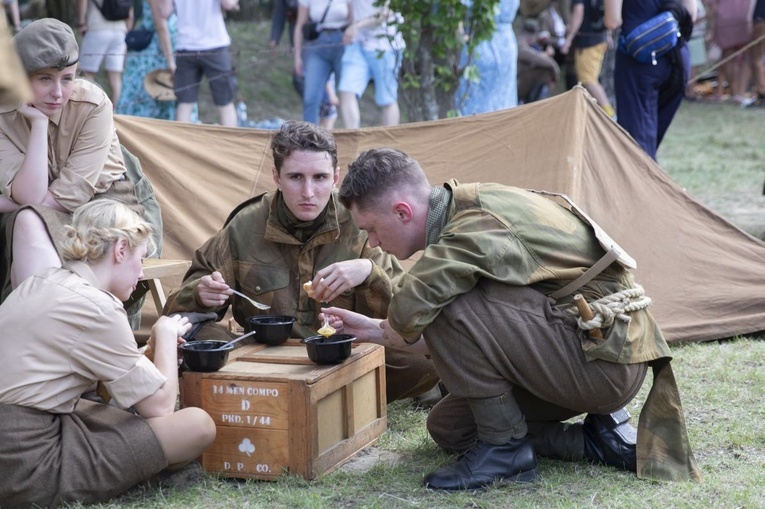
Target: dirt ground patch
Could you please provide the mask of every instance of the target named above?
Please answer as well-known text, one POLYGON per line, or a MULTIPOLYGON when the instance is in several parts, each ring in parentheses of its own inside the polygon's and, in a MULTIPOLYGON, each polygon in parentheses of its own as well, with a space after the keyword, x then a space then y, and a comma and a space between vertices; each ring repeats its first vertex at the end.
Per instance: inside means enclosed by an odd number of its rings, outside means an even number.
POLYGON ((368 447, 360 451, 347 462, 339 468, 340 470, 357 473, 364 473, 370 470, 378 464, 386 464, 392 466, 397 464, 404 458, 401 454, 391 451, 386 451, 376 447, 368 447))

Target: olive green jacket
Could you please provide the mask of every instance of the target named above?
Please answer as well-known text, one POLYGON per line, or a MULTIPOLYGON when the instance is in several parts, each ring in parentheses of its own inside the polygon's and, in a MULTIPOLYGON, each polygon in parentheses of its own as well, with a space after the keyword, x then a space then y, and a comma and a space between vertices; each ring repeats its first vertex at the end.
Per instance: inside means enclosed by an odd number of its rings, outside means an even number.
MULTIPOLYGON (((409 342, 416 341, 437 315, 457 297, 472 290, 482 277, 514 286, 530 286, 548 295, 578 277, 605 254, 590 226, 565 207, 536 193, 498 184, 460 184, 454 179, 444 185, 453 194, 436 240, 426 246, 421 257, 397 283, 388 315, 391 326, 409 342)), ((688 444, 683 413, 669 363, 672 353, 651 314, 645 309, 630 313, 630 323, 617 321, 605 332, 605 341, 595 343, 582 333, 582 346, 588 358, 626 364, 649 362, 654 368, 654 389, 640 416, 638 450, 638 471, 640 476, 664 479, 696 478, 700 476, 688 444)), ((633 275, 618 263, 614 263, 577 291, 591 301, 635 286, 633 275)), ((573 307, 572 295, 563 298, 555 305, 565 308, 573 307)))
POLYGON ((164 312, 205 312, 214 311, 222 318, 230 303, 236 321, 242 326, 248 317, 258 314, 285 314, 297 317, 292 333, 298 337, 307 337, 315 334, 320 325, 318 318, 320 303, 308 297, 301 284, 313 279, 316 272, 336 262, 364 258, 370 259, 373 263, 372 273, 362 284, 335 299, 331 305, 355 311, 371 317, 385 318, 392 291, 392 281, 403 275, 403 270, 396 259, 369 245, 366 234, 355 225, 349 212, 332 194, 325 223, 312 238, 303 244, 277 222, 274 210, 276 191, 257 196, 245 202, 232 212, 224 227, 197 250, 181 287, 170 294, 164 312), (260 302, 272 306, 269 311, 257 311, 245 300, 233 295, 223 307, 205 308, 199 300, 196 290, 200 277, 218 270, 229 285, 260 302))

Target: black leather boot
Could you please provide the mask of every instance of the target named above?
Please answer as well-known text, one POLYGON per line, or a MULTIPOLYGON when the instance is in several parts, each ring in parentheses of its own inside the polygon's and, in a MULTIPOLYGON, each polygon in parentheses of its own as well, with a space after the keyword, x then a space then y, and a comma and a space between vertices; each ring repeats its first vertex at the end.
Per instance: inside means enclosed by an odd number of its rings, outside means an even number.
POLYGON ((589 414, 585 419, 583 424, 584 448, 585 457, 591 462, 610 466, 627 471, 636 472, 636 450, 637 430, 628 422, 630 415, 623 409, 612 414, 606 415, 589 414))
POLYGON ((503 445, 494 445, 478 440, 472 449, 463 454, 456 463, 429 474, 424 478, 424 484, 427 488, 449 490, 463 490, 480 489, 497 482, 530 482, 536 479, 539 475, 536 456, 529 438, 514 439, 503 445))

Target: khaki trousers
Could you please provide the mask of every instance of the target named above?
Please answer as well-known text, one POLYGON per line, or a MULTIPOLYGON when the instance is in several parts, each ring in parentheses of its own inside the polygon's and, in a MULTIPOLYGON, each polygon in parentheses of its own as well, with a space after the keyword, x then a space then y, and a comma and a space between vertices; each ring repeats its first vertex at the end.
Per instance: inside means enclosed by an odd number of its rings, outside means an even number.
POLYGON ((146 419, 107 405, 80 400, 72 414, 55 414, 13 405, 0 405, 0 422, 4 423, 0 431, 0 507, 48 507, 70 502, 92 503, 109 499, 156 474, 167 467, 167 460, 159 440, 146 419))
POLYGON ((462 451, 468 449, 475 439, 476 425, 467 402, 468 398, 481 399, 495 397, 508 392, 515 398, 529 425, 529 436, 540 448, 539 455, 568 458, 573 453, 559 450, 560 446, 581 451, 581 433, 559 422, 584 413, 607 414, 623 407, 634 397, 642 385, 647 369, 645 364, 623 365, 597 360, 588 362, 582 351, 580 333, 574 318, 554 308, 552 299, 529 287, 515 287, 482 279, 474 290, 455 299, 424 332, 435 365, 450 394, 432 409, 428 419, 428 430, 437 444, 450 451, 462 451), (575 431, 571 435, 560 436, 564 431, 575 431), (551 441, 558 445, 544 446, 551 441))

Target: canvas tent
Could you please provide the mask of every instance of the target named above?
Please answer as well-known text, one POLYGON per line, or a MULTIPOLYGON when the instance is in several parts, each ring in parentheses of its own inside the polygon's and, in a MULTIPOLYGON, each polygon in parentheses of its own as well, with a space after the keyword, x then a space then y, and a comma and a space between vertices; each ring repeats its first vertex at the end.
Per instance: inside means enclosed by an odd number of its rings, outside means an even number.
MULTIPOLYGON (((669 341, 704 341, 765 330, 765 244, 713 213, 672 181, 619 126, 607 118, 580 87, 551 99, 495 113, 382 128, 336 131, 342 173, 357 154, 369 148, 388 146, 399 148, 419 161, 435 186, 453 177, 463 182, 488 181, 567 194, 638 261, 637 278, 654 302, 651 308, 669 341)), ((193 125, 124 116, 117 116, 117 130, 123 144, 141 160, 144 172, 154 186, 162 210, 164 226, 164 257, 190 259, 194 250, 221 227, 232 208, 247 198, 275 188, 271 174, 272 162, 268 149, 271 131, 193 125)))

